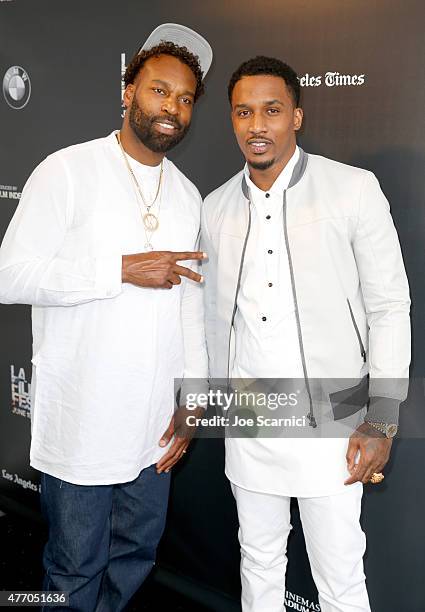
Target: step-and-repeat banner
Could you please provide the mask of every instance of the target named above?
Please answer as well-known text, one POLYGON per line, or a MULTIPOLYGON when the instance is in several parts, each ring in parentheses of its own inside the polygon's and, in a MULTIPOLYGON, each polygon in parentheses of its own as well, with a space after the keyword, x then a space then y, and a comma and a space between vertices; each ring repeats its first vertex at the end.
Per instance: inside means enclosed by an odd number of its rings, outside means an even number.
MULTIPOLYGON (((305 150, 373 170, 389 200, 401 242, 412 294, 414 400, 409 407, 410 431, 415 429, 416 418, 423 423, 425 352, 423 313, 425 306, 425 213, 424 164, 425 160, 424 3, 420 0, 345 0, 231 0, 180 1, 105 0, 0 0, 0 239, 4 233, 16 207, 26 179, 37 164, 50 153, 65 146, 103 136, 121 125, 122 76, 128 59, 158 23, 175 21, 196 29, 208 38, 216 54, 207 82, 207 94, 196 104, 194 121, 188 137, 170 156, 205 195, 236 172, 243 163, 232 134, 226 90, 229 76, 241 62, 257 54, 276 56, 293 66, 301 77, 305 123, 299 140, 305 150)), ((240 586, 236 510, 224 473, 222 440, 197 440, 174 476, 168 524, 159 555, 160 576, 168 585, 184 590, 216 611, 237 610, 240 586)), ((369 540, 365 563, 372 608, 375 612, 419 612, 425 609, 423 582, 425 497, 423 479, 425 445, 421 435, 396 441, 383 485, 365 488, 363 522, 369 540)), ((29 467, 31 352, 30 307, 0 306, 0 508, 38 512, 39 475, 29 467)), ((297 508, 294 502, 292 534, 290 538, 286 604, 288 610, 320 611, 309 569, 297 508)))

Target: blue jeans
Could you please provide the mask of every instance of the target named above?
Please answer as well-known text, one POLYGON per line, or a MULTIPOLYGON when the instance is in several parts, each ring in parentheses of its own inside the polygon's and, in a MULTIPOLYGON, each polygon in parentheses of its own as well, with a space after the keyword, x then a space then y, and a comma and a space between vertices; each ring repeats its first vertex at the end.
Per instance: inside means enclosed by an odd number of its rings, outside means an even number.
POLYGON ((56 606, 55 610, 86 612, 118 612, 122 610, 147 576, 154 565, 157 546, 164 530, 170 482, 170 473, 157 474, 154 464, 142 471, 134 481, 121 484, 88 486, 72 484, 42 473, 41 484, 41 504, 49 525, 49 537, 43 555, 45 574, 43 589, 47 591, 69 591, 69 607, 56 606))

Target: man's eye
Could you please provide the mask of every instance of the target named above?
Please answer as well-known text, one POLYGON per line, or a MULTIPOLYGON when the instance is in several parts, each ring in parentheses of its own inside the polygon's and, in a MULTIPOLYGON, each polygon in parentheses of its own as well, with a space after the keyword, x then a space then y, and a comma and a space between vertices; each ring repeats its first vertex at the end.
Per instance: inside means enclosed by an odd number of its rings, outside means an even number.
POLYGON ((163 94, 165 94, 165 91, 163 89, 159 88, 153 88, 153 91, 162 95, 163 94))
POLYGON ((244 110, 240 111, 238 113, 239 118, 240 117, 244 117, 248 116, 249 112, 250 111, 244 110))
POLYGON ((189 98, 182 98, 182 102, 185 104, 190 105, 192 104, 192 100, 189 98))
POLYGON ((279 110, 275 108, 271 108, 266 111, 270 114, 276 114, 280 111, 279 110))

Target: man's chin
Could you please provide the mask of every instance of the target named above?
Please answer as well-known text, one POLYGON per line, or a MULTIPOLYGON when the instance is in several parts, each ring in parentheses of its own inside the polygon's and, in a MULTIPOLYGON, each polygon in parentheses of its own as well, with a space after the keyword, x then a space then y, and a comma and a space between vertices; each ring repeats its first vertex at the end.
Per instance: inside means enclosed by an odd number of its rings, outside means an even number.
POLYGON ((180 139, 176 141, 176 139, 166 135, 162 135, 164 136, 154 138, 149 140, 146 145, 150 150, 156 153, 165 153, 171 149, 179 143, 180 139))
POLYGON ((148 134, 145 133, 141 134, 136 132, 136 135, 143 144, 154 153, 165 153, 174 148, 184 137, 185 133, 180 132, 179 134, 168 135, 166 134, 157 134, 153 135, 152 133, 148 134))
POLYGON ((257 158, 253 159, 247 159, 248 165, 252 168, 258 170, 266 170, 270 168, 275 163, 275 159, 274 158, 268 159, 260 159, 257 158))

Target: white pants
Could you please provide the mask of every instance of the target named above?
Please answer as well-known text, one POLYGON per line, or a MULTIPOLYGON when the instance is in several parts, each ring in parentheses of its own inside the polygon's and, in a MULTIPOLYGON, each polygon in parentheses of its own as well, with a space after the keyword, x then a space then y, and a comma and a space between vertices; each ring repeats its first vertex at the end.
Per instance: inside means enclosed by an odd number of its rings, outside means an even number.
MULTIPOLYGON (((321 497, 299 498, 298 503, 312 573, 318 592, 322 612, 370 612, 363 568, 363 557, 366 546, 366 539, 359 522, 361 510, 362 484, 347 485, 347 491, 336 495, 321 497)), ((287 562, 286 552, 288 536, 291 529, 290 518, 290 497, 266 494, 247 490, 230 483, 236 500, 240 525, 239 538, 241 549, 242 612, 284 612, 285 575, 287 562)))

